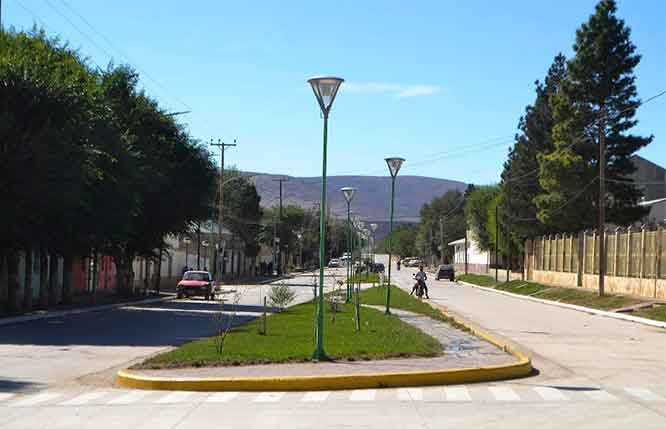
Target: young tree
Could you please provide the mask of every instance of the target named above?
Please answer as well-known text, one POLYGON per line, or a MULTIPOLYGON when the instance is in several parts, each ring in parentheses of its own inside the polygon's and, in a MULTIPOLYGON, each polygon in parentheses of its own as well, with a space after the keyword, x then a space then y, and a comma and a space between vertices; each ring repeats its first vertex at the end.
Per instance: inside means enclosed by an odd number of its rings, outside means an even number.
POLYGON ((491 203, 499 194, 500 190, 498 186, 477 186, 467 195, 465 203, 465 215, 468 227, 471 231, 481 250, 489 250, 492 248, 489 233, 487 229, 488 221, 488 209, 491 203))
POLYGON ((575 57, 569 61, 567 74, 560 91, 552 100, 555 123, 553 129, 555 152, 539 156, 540 170, 540 183, 545 192, 536 198, 539 220, 563 231, 575 231, 595 225, 598 206, 599 137, 605 136, 607 149, 605 162, 608 180, 605 201, 608 222, 623 225, 629 224, 643 217, 647 210, 637 205, 642 193, 627 177, 635 170, 630 158, 636 151, 650 143, 652 139, 630 134, 629 130, 637 124, 634 115, 639 104, 635 82, 634 69, 640 61, 640 55, 635 53, 636 48, 630 39, 630 29, 616 15, 617 8, 615 0, 603 0, 597 4, 595 12, 577 31, 574 47, 575 57))

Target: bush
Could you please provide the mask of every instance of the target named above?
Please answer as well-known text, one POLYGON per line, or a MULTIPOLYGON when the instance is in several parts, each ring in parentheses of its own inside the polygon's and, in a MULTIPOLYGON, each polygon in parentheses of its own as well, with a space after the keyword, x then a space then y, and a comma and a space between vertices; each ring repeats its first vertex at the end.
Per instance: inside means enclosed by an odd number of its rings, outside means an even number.
POLYGON ((268 298, 272 306, 278 308, 279 312, 280 311, 284 310, 288 305, 294 301, 296 293, 292 291, 288 285, 280 283, 272 286, 270 291, 268 295, 268 298))

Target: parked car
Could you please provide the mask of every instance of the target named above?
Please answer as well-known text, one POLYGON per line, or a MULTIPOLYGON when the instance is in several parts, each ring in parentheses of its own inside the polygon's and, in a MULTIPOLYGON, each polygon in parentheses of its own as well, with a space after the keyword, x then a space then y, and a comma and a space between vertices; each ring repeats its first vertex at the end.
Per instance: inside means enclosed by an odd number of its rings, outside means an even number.
POLYGON ((213 299, 214 295, 214 288, 212 276, 208 271, 188 271, 183 274, 183 278, 177 285, 177 298, 196 296, 202 296, 207 300, 213 299))
POLYGON ((331 259, 328 264, 328 268, 338 268, 342 266, 342 264, 340 260, 335 258, 333 259, 331 259))
POLYGON ((454 266, 452 265, 439 265, 436 276, 437 281, 438 280, 443 279, 447 279, 450 281, 455 281, 455 273, 454 266))
POLYGON ((407 262, 406 266, 411 267, 418 267, 424 264, 423 263, 419 258, 412 258, 407 262))
POLYGON ((371 271, 377 273, 383 272, 385 271, 385 267, 383 263, 375 263, 371 264, 371 271))

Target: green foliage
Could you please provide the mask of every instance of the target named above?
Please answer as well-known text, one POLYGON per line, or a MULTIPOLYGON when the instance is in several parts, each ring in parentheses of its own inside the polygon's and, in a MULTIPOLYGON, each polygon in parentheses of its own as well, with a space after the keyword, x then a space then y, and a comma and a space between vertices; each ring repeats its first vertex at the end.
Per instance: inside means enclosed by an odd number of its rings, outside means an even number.
POLYGON ((449 190, 444 194, 423 205, 420 212, 420 221, 416 239, 416 247, 418 254, 423 256, 430 255, 435 255, 439 261, 442 254, 438 248, 441 244, 444 252, 445 260, 451 261, 453 256, 453 248, 448 246, 448 243, 465 236, 464 198, 462 193, 456 190, 449 190), (443 230, 443 240, 441 239, 440 234, 443 230), (422 253, 426 250, 426 254, 422 253))
MULTIPOLYGON (((263 211, 260 205, 260 197, 254 184, 249 177, 245 176, 235 167, 225 169, 223 184, 224 190, 223 223, 233 234, 245 243, 245 254, 249 257, 253 257, 258 254, 260 246, 259 240, 262 229, 262 222, 263 211)), ((214 219, 217 219, 219 208, 219 194, 213 190, 215 200, 212 210, 214 219)), ((216 181, 220 179, 218 174, 216 181)))
MULTIPOLYGON (((399 255, 404 257, 417 255, 417 250, 415 244, 415 240, 418 230, 418 226, 411 224, 400 224, 394 226, 393 234, 390 234, 392 255, 399 255)), ((377 253, 388 253, 389 249, 388 248, 389 237, 388 236, 377 246, 377 253)))
MULTIPOLYGON (((469 194, 466 199, 465 206, 465 214, 468 226, 478 244, 480 249, 485 250, 493 249, 490 235, 488 219, 489 209, 494 199, 498 197, 500 190, 498 186, 480 186, 474 188, 469 194)), ((494 234, 494 227, 491 233, 494 234)))
POLYGON ((642 193, 633 183, 625 178, 635 170, 630 158, 636 151, 650 143, 652 137, 645 138, 628 133, 638 123, 634 118, 638 102, 634 71, 641 58, 630 39, 630 29, 616 15, 617 8, 615 0, 602 0, 597 5, 594 14, 576 31, 575 56, 568 63, 567 78, 561 83, 561 89, 551 100, 554 116, 553 137, 555 149, 552 153, 539 155, 540 183, 545 192, 536 199, 540 220, 563 231, 573 231, 594 226, 599 187, 594 183, 598 175, 598 152, 599 134, 605 134, 607 147, 606 159, 608 186, 605 202, 607 208, 607 222, 626 225, 638 220, 646 213, 646 209, 637 205, 642 193))
POLYGON ((76 255, 86 256, 93 252, 108 252, 115 257, 120 290, 127 295, 131 282, 131 262, 136 254, 155 258, 164 246, 165 235, 186 232, 192 223, 209 217, 215 174, 215 169, 207 152, 189 137, 182 127, 166 114, 155 101, 138 89, 138 76, 131 68, 110 66, 106 71, 92 69, 78 53, 56 39, 48 38, 44 32, 36 29, 29 32, 3 31, 0 36, 3 48, 0 52, 0 203, 3 208, 0 221, 0 252, 5 253, 38 245, 69 260, 76 255))

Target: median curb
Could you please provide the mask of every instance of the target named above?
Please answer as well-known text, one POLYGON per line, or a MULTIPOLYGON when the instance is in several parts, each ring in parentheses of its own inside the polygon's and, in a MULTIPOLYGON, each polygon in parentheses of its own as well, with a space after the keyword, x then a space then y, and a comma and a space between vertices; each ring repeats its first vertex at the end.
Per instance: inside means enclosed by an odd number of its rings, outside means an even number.
POLYGON ((458 281, 459 283, 478 289, 491 293, 494 293, 539 303, 578 311, 609 318, 637 323, 660 328, 666 328, 666 322, 658 321, 620 313, 605 311, 577 305, 542 299, 524 295, 516 294, 511 292, 503 291, 463 281, 458 281))
POLYGON ((169 296, 157 298, 151 298, 127 302, 79 308, 70 310, 65 310, 45 313, 43 314, 35 314, 4 318, 0 319, 0 326, 3 326, 22 323, 39 320, 43 320, 63 317, 93 312, 105 311, 128 306, 141 305, 157 303, 175 299, 175 295, 173 296, 169 296))
POLYGON ((117 386, 136 389, 156 390, 203 391, 294 391, 339 390, 373 388, 425 386, 459 384, 505 380, 532 376, 533 370, 530 357, 506 343, 475 327, 439 309, 443 313, 475 335, 502 349, 507 353, 517 358, 517 362, 509 364, 466 368, 362 374, 354 375, 291 376, 269 377, 214 377, 204 378, 182 377, 159 377, 143 375, 137 371, 121 370, 117 373, 117 386))

